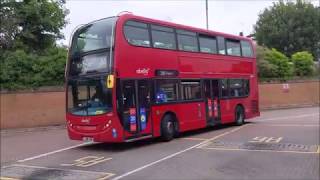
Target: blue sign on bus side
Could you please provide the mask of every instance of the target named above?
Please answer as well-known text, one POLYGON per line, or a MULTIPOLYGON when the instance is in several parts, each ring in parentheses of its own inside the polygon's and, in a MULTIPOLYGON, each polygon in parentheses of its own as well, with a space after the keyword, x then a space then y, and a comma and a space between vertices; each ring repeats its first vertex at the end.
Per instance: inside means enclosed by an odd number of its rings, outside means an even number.
POLYGON ((141 130, 144 130, 146 127, 147 121, 146 117, 147 119, 146 112, 145 108, 140 108, 140 118, 141 126, 141 130))

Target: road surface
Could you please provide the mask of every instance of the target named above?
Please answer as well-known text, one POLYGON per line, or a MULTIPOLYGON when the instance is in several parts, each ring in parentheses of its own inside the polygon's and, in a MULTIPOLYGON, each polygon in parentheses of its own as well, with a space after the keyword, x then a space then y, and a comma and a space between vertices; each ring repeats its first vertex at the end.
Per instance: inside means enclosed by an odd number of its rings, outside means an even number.
POLYGON ((38 128, 31 130, 9 130, 1 132, 1 179, 75 179, 79 180, 102 179, 187 179, 278 179, 319 179, 319 107, 304 108, 264 111, 259 118, 251 119, 243 126, 235 126, 227 125, 185 133, 178 138, 168 142, 162 142, 157 139, 146 140, 132 143, 112 144, 95 143, 91 144, 69 140, 63 127, 38 128))

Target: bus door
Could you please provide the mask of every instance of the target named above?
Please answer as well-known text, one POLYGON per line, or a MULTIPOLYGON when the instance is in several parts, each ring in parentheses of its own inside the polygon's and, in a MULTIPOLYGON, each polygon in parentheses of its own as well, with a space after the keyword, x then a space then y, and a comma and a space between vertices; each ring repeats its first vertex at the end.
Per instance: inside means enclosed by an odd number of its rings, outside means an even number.
POLYGON ((221 122, 221 111, 220 104, 219 87, 219 80, 217 79, 215 79, 211 81, 212 85, 212 89, 211 90, 212 94, 212 98, 213 104, 212 102, 213 108, 212 106, 214 119, 215 124, 220 124, 221 122))
POLYGON ((229 80, 227 79, 220 79, 219 84, 220 96, 221 118, 220 118, 222 123, 229 123, 234 121, 233 117, 234 111, 231 107, 231 101, 229 98, 230 91, 229 88, 229 80))
POLYGON ((150 108, 150 81, 146 80, 122 80, 121 83, 121 95, 120 99, 123 101, 119 105, 119 112, 123 127, 126 132, 126 138, 133 137, 139 137, 142 135, 147 135, 151 134, 152 127, 151 124, 152 123, 150 117, 151 117, 150 108))
POLYGON ((204 80, 204 95, 205 97, 206 109, 207 125, 214 125, 219 123, 220 112, 219 109, 219 98, 218 94, 219 90, 218 84, 218 80, 204 80))

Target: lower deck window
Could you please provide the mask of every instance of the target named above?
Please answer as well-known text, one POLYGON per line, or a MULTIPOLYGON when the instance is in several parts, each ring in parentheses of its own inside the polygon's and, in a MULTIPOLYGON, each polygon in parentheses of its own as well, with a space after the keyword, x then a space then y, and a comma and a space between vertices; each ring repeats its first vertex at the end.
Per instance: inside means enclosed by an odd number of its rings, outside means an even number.
POLYGON ((182 81, 181 84, 181 92, 182 100, 194 100, 201 99, 201 90, 200 81, 182 81))
POLYGON ((244 96, 243 80, 241 79, 231 79, 230 82, 230 96, 233 97, 239 97, 244 96))
POLYGON ((157 83, 155 95, 156 96, 155 99, 156 103, 162 103, 176 101, 178 100, 178 81, 176 80, 157 80, 157 83))

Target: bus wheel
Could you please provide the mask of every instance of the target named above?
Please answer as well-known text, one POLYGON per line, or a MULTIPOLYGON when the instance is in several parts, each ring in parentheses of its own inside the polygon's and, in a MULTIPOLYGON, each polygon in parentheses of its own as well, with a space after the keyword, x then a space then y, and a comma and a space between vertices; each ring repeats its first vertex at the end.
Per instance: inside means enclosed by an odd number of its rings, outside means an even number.
POLYGON ((161 135, 163 140, 165 141, 169 141, 173 139, 175 132, 174 121, 172 117, 173 116, 168 115, 165 115, 161 123, 161 135))
POLYGON ((241 106, 237 106, 235 113, 235 121, 236 125, 237 125, 239 126, 244 124, 244 111, 242 107, 241 106))

